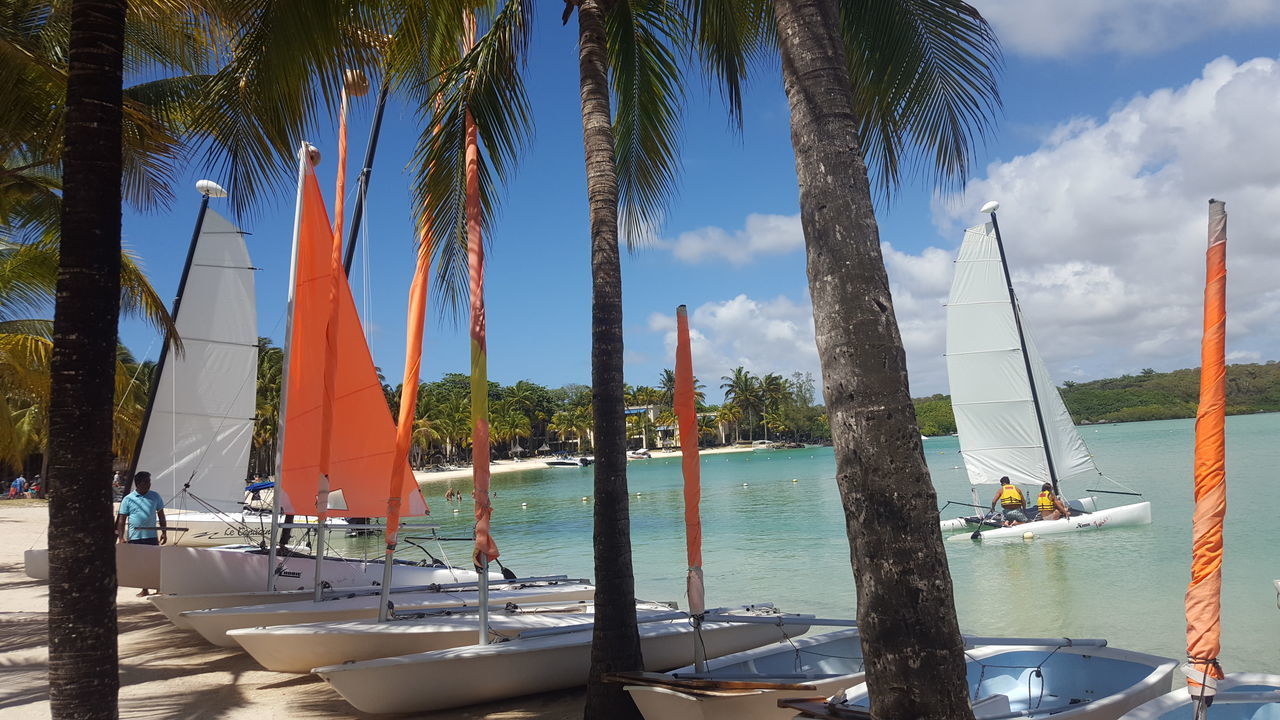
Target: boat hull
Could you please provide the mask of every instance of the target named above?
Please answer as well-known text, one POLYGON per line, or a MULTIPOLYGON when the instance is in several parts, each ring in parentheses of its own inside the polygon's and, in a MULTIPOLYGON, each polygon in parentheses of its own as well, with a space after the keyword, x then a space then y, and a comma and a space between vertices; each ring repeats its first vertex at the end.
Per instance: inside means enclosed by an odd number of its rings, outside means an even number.
MULTIPOLYGON (((1014 716, 1060 720, 1113 720, 1134 708, 1169 692, 1177 663, 1170 659, 1109 647, 987 646, 966 652, 968 684, 976 719, 1014 716)), ((867 687, 864 683, 845 691, 845 705, 857 709, 867 709, 867 687)))
MULTIPOLYGON (((232 630, 228 635, 266 669, 278 672, 307 673, 317 667, 453 648, 476 643, 480 632, 478 616, 473 607, 457 613, 379 623, 373 618, 358 621, 313 623, 232 630)), ((549 606, 524 605, 515 611, 494 607, 489 616, 489 638, 494 642, 514 637, 522 631, 575 625, 589 627, 594 620, 594 605, 585 602, 568 608, 559 603, 549 606)), ((637 609, 637 617, 671 612, 669 608, 646 604, 647 608, 637 609)))
MULTIPOLYGON (((223 647, 236 647, 244 644, 244 639, 227 636, 229 632, 247 629, 266 632, 275 626, 373 619, 377 617, 380 598, 379 594, 363 594, 353 597, 330 597, 318 603, 311 599, 295 597, 294 602, 277 603, 187 611, 180 616, 190 628, 212 644, 223 647)), ((491 605, 581 601, 594 599, 594 587, 580 583, 549 584, 543 583, 522 587, 516 584, 491 587, 489 601, 491 605)), ((478 603, 478 594, 476 590, 424 591, 396 593, 390 597, 398 613, 456 608, 475 607, 478 603)), ((283 638, 280 647, 273 650, 276 655, 288 654, 286 646, 290 638, 283 638)), ((288 672, 305 672, 316 666, 329 663, 312 662, 304 667, 288 672)), ((267 669, 282 670, 262 662, 267 669)), ((352 658, 344 656, 339 662, 352 658)))
MULTIPOLYGON (((115 549, 118 587, 155 588, 160 586, 160 555, 169 548, 161 546, 117 543, 115 549)), ((49 550, 44 548, 24 550, 24 572, 30 578, 47 582, 49 578, 49 550)))
MULTIPOLYGON (((1074 516, 1057 520, 1037 521, 1014 526, 997 528, 981 531, 976 539, 988 540, 1007 539, 1023 539, 1028 532, 1038 536, 1102 530, 1123 527, 1150 525, 1152 520, 1150 502, 1143 502, 1099 510, 1089 514, 1074 516)), ((952 541, 969 539, 969 536, 959 535, 948 538, 952 541)))
MULTIPOLYGON (((585 685, 589 674, 592 632, 586 630, 559 635, 516 640, 498 644, 466 646, 452 649, 318 668, 313 670, 359 711, 374 713, 427 712, 585 685)), ((695 637, 688 620, 642 623, 639 631, 646 670, 662 671, 692 663, 695 637)), ((717 657, 780 640, 785 629, 770 625, 738 625, 720 622, 703 624, 700 633, 708 657, 717 657)), ((803 634, 808 626, 788 626, 784 632, 789 636, 803 634)))
MULTIPOLYGON (((1256 673, 1231 673, 1218 683, 1218 701, 1213 704, 1210 715, 1213 720, 1273 720, 1280 717, 1280 682, 1280 676, 1256 673), (1275 699, 1270 702, 1222 702, 1233 695, 1269 693, 1275 693, 1275 699)), ((1184 685, 1162 696, 1145 703, 1122 716, 1120 720, 1192 720, 1192 702, 1188 688, 1184 685)))
POLYGON ((691 665, 668 673, 673 679, 726 680, 726 687, 693 691, 650 685, 628 685, 624 687, 647 720, 788 720, 794 716, 794 710, 779 708, 776 701, 784 697, 831 695, 863 681, 860 635, 857 629, 846 629, 791 640, 738 653, 709 661, 704 672, 697 672, 691 665), (812 690, 755 688, 733 689, 732 682, 736 680, 812 686, 812 690))

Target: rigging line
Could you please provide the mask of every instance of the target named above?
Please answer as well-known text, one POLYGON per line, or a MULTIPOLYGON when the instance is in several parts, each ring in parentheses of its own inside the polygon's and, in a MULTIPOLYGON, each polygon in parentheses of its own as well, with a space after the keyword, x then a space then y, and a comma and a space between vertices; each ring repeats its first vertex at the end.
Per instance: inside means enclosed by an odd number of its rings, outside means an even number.
MULTIPOLYGON (((123 406, 127 398, 129 393, 137 383, 136 381, 142 370, 144 362, 139 362, 133 375, 130 379, 129 383, 119 402, 116 407, 117 414, 123 406)), ((154 337, 144 353, 144 357, 149 355, 156 342, 154 337)), ((140 426, 139 431, 143 429, 140 426)))
MULTIPOLYGON (((371 213, 364 213, 361 218, 361 228, 364 239, 362 250, 362 267, 361 271, 363 312, 365 321, 362 327, 364 331, 366 346, 371 342, 372 313, 370 275, 371 262, 370 251, 370 241, 368 224, 371 213)), ((367 190, 362 186, 362 195, 367 194, 367 190)))

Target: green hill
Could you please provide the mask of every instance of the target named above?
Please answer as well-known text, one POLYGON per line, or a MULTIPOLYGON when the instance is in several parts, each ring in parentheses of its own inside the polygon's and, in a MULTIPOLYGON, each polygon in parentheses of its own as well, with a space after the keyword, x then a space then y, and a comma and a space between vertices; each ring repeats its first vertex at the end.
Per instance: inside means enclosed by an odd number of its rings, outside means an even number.
MULTIPOLYGON (((1160 373, 1148 368, 1138 374, 1084 382, 1066 382, 1060 389, 1064 401, 1076 424, 1140 421, 1195 417, 1199 391, 1199 367, 1160 373)), ((1228 415, 1280 411, 1280 363, 1269 361, 1264 364, 1236 364, 1227 367, 1227 409, 1228 415)), ((922 433, 926 435, 948 434, 956 431, 949 396, 935 395, 914 400, 922 433)))

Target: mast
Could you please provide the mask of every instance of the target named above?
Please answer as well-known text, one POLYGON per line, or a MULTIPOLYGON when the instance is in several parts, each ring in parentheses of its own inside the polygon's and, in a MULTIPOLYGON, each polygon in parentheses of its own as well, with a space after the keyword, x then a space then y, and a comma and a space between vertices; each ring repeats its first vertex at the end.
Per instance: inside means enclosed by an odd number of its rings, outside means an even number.
POLYGON ((348 275, 353 264, 359 229, 363 214, 369 180, 372 170, 386 102, 389 91, 390 75, 385 73, 380 90, 362 169, 357 181, 356 200, 353 210, 343 264, 344 270, 348 275))
MULTIPOLYGON (((172 321, 176 324, 182 298, 186 287, 210 198, 215 197, 226 197, 227 191, 211 180, 201 180, 196 182, 196 188, 201 194, 201 201, 195 225, 170 315, 172 321)), ((161 349, 154 372, 151 379, 147 402, 125 481, 124 487, 126 495, 131 488, 148 426, 153 413, 157 391, 166 363, 172 338, 166 337, 161 349)), ((175 477, 175 497, 177 491, 175 477)))
MULTIPOLYGON (((701 548, 702 540, 700 517, 700 495, 699 437, 695 397, 695 380, 692 367, 689 327, 686 305, 677 307, 677 342, 675 364, 674 410, 677 416, 684 490, 684 518, 688 569, 686 581, 690 617, 696 632, 705 618, 705 595, 701 548)), ((706 650, 700 634, 695 632, 695 668, 697 672, 705 672, 706 650)))
MULTIPOLYGON (((299 151, 298 187, 297 191, 286 309, 285 339, 282 348, 282 371, 280 404, 278 416, 275 462, 275 478, 273 490, 273 507, 271 535, 268 553, 268 566, 267 591, 274 591, 274 585, 277 544, 276 540, 279 524, 283 486, 283 470, 282 465, 287 415, 288 385, 293 325, 293 315, 295 300, 297 267, 302 217, 303 185, 308 152, 318 153, 317 149, 304 142, 299 151)), ((317 576, 313 581, 319 586, 320 580, 317 576)))
POLYGON ((1055 495, 1059 493, 1057 475, 1039 397, 1037 391, 1016 295, 1012 283, 996 215, 999 206, 998 202, 992 201, 983 206, 982 211, 990 215, 1017 332, 1025 370, 1030 389, 1038 427, 1046 460, 1051 484, 1055 495))

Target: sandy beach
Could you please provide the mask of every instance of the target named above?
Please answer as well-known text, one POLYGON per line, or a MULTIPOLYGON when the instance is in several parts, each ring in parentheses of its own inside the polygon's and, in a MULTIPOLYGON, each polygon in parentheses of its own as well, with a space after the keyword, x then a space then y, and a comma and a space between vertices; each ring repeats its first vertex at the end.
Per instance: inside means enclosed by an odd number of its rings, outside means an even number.
MULTIPOLYGON (((415 478, 420 486, 436 484, 442 482, 455 482, 459 480, 470 480, 472 472, 470 466, 459 470, 437 471, 414 471, 415 478)), ((541 457, 522 460, 495 460, 490 462, 490 473, 494 475, 511 472, 545 469, 549 467, 541 457)), ((700 450, 700 455, 711 455, 744 452, 752 452, 752 448, 728 446, 700 450)), ((653 459, 668 457, 682 457, 682 452, 678 449, 673 450, 650 450, 653 459)), ((629 462, 646 462, 645 458, 629 462)))
MULTIPOLYGON (((317 677, 280 674, 264 671, 245 653, 208 645, 198 636, 174 628, 148 602, 135 596, 136 589, 126 588, 118 592, 120 679, 119 709, 121 718, 157 720, 163 718, 264 720, 270 718, 329 718, 376 717, 357 713, 317 677)), ((41 718, 50 716, 47 688, 47 584, 28 578, 23 571, 23 551, 46 545, 47 511, 43 501, 0 501, 0 670, 0 718, 41 718)), ((578 690, 550 693, 453 711, 414 716, 442 720, 522 720, 527 718, 580 719, 584 692, 578 690)))

